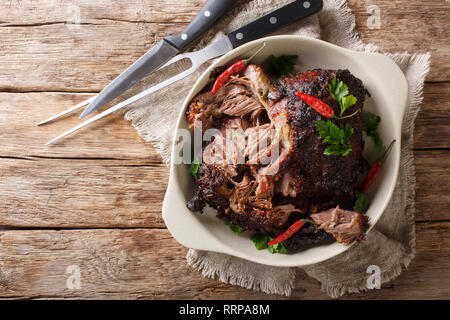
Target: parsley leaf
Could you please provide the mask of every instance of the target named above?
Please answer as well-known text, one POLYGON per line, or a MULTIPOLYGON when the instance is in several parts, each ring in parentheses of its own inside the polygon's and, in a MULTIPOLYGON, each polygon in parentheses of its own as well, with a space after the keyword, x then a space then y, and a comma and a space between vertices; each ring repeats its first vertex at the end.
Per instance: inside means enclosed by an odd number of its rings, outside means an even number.
POLYGON ((354 131, 352 127, 348 123, 344 126, 339 127, 335 124, 329 120, 327 121, 316 121, 316 126, 321 136, 324 140, 324 142, 331 144, 324 152, 325 155, 338 155, 345 156, 349 154, 352 150, 350 142, 351 137, 354 131))
POLYGON ((324 152, 324 155, 337 155, 346 156, 352 151, 351 147, 346 147, 335 145, 331 145, 333 146, 329 146, 324 152))
POLYGON ((272 55, 267 58, 263 64, 263 68, 266 74, 272 77, 277 78, 291 74, 293 72, 295 64, 297 63, 298 57, 297 55, 283 55, 276 57, 272 55))
POLYGON ((318 130, 320 135, 323 137, 328 137, 330 134, 330 125, 328 125, 327 121, 316 121, 316 126, 318 130))
POLYGON ((357 100, 357 99, 355 96, 351 95, 347 95, 341 99, 342 106, 341 107, 341 117, 345 110, 346 110, 352 106, 356 104, 357 100))
POLYGON ((237 225, 234 225, 229 222, 230 221, 225 221, 225 224, 229 226, 231 230, 235 233, 239 233, 238 234, 243 232, 244 230, 243 228, 237 225))
POLYGON ((269 239, 266 235, 262 234, 254 234, 251 238, 257 250, 262 250, 268 247, 267 242, 268 244, 269 239))
POLYGON ((356 193, 356 200, 354 208, 354 210, 362 214, 365 214, 367 211, 370 205, 370 201, 364 193, 360 191, 356 190, 355 195, 356 193))
POLYGON ((282 254, 288 253, 286 246, 282 243, 280 243, 270 246, 268 244, 269 241, 274 240, 263 234, 254 234, 251 238, 257 250, 261 250, 266 249, 271 253, 273 254, 278 253, 284 253, 282 254))
POLYGON ((345 96, 347 96, 349 93, 348 87, 346 86, 344 82, 336 80, 338 79, 334 77, 328 87, 328 89, 334 100, 338 102, 345 96))
POLYGON ((341 110, 340 116, 342 116, 346 110, 352 106, 357 103, 357 98, 350 94, 348 87, 345 83, 334 78, 328 86, 328 90, 333 98, 334 100, 338 102, 341 110))
POLYGON ((375 145, 377 152, 381 152, 383 148, 384 145, 382 140, 377 130, 379 125, 381 121, 381 117, 380 117, 376 115, 371 115, 364 117, 364 124, 363 129, 366 134, 371 138, 375 145))
MULTIPOLYGON (((268 251, 273 254, 277 253, 286 254, 288 253, 287 249, 283 243, 281 241, 280 243, 270 246, 267 247, 268 251)), ((274 240, 270 238, 269 241, 274 240)))
POLYGON ((189 167, 189 169, 191 173, 195 180, 199 179, 198 178, 197 174, 200 167, 200 162, 197 155, 194 155, 192 162, 189 167))

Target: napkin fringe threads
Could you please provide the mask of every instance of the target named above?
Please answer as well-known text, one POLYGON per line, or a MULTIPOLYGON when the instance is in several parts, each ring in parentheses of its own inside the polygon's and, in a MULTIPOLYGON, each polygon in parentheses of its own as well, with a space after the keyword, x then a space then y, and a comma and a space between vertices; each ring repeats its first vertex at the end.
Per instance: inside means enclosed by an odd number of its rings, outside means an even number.
POLYGON ((189 250, 186 257, 188 265, 202 273, 203 276, 233 285, 237 285, 245 288, 263 292, 269 294, 274 294, 290 296, 294 286, 296 270, 295 268, 282 268, 272 267, 256 264, 250 267, 253 269, 249 273, 245 266, 251 266, 247 261, 236 258, 231 258, 225 255, 211 252, 189 250), (262 270, 253 270, 255 266, 262 270))

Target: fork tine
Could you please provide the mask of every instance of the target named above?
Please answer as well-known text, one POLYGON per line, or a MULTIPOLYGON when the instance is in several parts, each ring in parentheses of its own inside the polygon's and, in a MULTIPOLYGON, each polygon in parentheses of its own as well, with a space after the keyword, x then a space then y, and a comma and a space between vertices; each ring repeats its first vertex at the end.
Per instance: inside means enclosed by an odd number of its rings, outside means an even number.
MULTIPOLYGON (((37 127, 55 120, 63 116, 81 108, 87 105, 94 100, 95 96, 82 102, 70 108, 51 117, 43 121, 38 123, 37 127)), ((171 59, 165 64, 156 70, 160 70, 183 59, 190 59, 189 54, 189 53, 186 54, 180 54, 176 56, 171 59)))
POLYGON ((109 108, 69 130, 47 143, 46 145, 52 144, 70 134, 108 115, 129 105, 134 102, 139 100, 146 96, 151 94, 177 81, 182 79, 191 74, 196 70, 197 70, 198 66, 194 66, 189 69, 154 86, 114 106, 109 108))
POLYGON ((81 108, 84 106, 89 104, 95 97, 96 96, 94 96, 70 108, 51 117, 43 121, 38 123, 37 126, 40 126, 47 123, 57 119, 63 116, 81 108))
POLYGON ((185 59, 190 59, 189 54, 190 53, 182 53, 177 55, 171 59, 159 68, 158 70, 160 70, 169 66, 181 60, 187 58, 185 59))
POLYGON ((105 113, 109 114, 113 112, 110 108, 99 114, 91 118, 76 126, 62 134, 50 141, 45 145, 50 145, 61 139, 66 136, 80 129, 97 120, 101 118, 106 115, 105 113))

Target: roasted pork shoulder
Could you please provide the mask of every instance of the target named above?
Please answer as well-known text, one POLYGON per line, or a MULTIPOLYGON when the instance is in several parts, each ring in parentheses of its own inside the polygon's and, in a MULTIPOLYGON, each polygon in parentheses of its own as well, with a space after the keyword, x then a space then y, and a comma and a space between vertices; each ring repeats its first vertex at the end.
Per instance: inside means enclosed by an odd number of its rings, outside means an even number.
POLYGON ((277 237, 298 219, 309 217, 316 222, 318 229, 311 225, 306 226, 285 242, 288 248, 295 249, 332 240, 334 236, 339 242, 348 243, 362 238, 367 226, 367 218, 351 210, 355 200, 354 192, 362 183, 361 178, 369 165, 361 155, 365 145, 362 136, 362 113, 346 119, 332 121, 338 125, 349 124, 355 129, 350 141, 352 150, 347 156, 324 155, 327 144, 320 135, 315 124, 317 120, 328 120, 297 97, 294 93, 301 92, 315 97, 330 105, 338 114, 339 106, 328 90, 329 83, 336 78, 344 82, 358 101, 346 112, 351 113, 363 108, 366 92, 362 82, 346 70, 313 70, 279 79, 273 87, 260 66, 249 65, 241 74, 234 76, 213 96, 209 87, 193 99, 186 115, 192 129, 197 129, 203 132, 213 128, 217 129, 210 140, 204 143, 202 150, 202 161, 194 193, 186 206, 192 211, 202 211, 206 204, 217 210, 217 216, 245 229, 264 233, 271 237, 277 237))

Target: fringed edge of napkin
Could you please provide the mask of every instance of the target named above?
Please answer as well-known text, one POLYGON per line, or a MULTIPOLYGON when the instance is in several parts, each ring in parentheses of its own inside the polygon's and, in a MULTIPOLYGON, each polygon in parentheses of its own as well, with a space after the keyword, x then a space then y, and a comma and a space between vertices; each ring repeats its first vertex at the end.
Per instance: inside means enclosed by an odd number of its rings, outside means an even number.
MULTIPOLYGON (((238 258, 232 257, 217 253, 204 252, 200 252, 190 249, 186 255, 187 264, 197 271, 202 273, 203 276, 211 279, 218 280, 224 283, 239 286, 256 291, 260 291, 269 294, 273 294, 290 296, 294 285, 296 272, 295 268, 288 268, 287 272, 283 274, 284 276, 282 280, 274 278, 270 276, 258 278, 254 274, 262 275, 264 272, 245 273, 233 271, 233 263, 241 263, 238 258), (210 263, 212 258, 210 254, 219 255, 225 260, 220 263, 210 263), (202 253, 209 255, 207 259, 202 253)), ((264 269, 265 273, 277 272, 278 267, 272 267, 256 264, 251 265, 264 269)), ((248 264, 252 262, 242 260, 242 263, 248 264)))
MULTIPOLYGON (((376 45, 372 43, 365 43, 361 38, 359 33, 356 28, 356 23, 355 16, 352 10, 348 5, 346 0, 329 0, 329 2, 334 2, 334 6, 335 10, 330 14, 335 16, 334 17, 329 15, 329 19, 333 21, 333 29, 344 31, 336 34, 333 43, 339 46, 354 50, 369 52, 377 52, 381 49, 376 45), (351 47, 345 46, 352 43, 351 47)), ((319 13, 321 27, 330 27, 330 24, 323 20, 324 14, 319 13)), ((327 1, 324 4, 324 11, 329 8, 327 1)))

